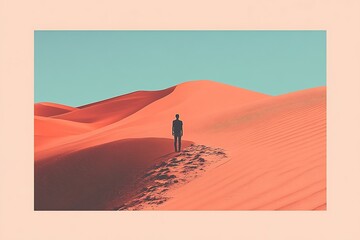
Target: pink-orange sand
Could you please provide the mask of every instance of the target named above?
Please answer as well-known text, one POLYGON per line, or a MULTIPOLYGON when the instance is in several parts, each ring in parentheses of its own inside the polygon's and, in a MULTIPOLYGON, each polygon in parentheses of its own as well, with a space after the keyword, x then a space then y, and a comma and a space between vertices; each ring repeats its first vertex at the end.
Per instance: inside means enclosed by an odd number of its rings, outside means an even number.
POLYGON ((211 167, 199 177, 180 187, 169 191, 171 198, 154 209, 163 210, 326 210, 326 87, 320 87, 277 96, 271 96, 207 80, 187 82, 161 91, 140 91, 80 107, 74 108, 56 104, 35 104, 35 209, 112 209, 131 197, 134 190, 142 186, 136 184, 138 178, 161 160, 165 156, 174 156, 171 132, 171 123, 178 112, 184 124, 184 148, 192 143, 223 148, 228 157, 223 163, 211 167))

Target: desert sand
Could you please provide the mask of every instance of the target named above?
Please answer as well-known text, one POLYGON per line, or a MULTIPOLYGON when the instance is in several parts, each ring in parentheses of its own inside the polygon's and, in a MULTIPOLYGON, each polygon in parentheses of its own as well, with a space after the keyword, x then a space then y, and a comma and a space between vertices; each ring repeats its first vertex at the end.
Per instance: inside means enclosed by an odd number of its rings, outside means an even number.
POLYGON ((60 104, 45 102, 41 103, 38 103, 34 105, 34 112, 35 116, 43 116, 48 117, 56 115, 65 113, 70 112, 76 109, 72 107, 60 104))
POLYGON ((245 210, 326 210, 326 87, 319 87, 276 96, 271 96, 208 80, 188 81, 160 91, 140 91, 78 107, 70 107, 53 103, 35 103, 35 210, 245 210), (170 126, 177 112, 184 123, 183 150, 179 153, 174 152, 170 126))

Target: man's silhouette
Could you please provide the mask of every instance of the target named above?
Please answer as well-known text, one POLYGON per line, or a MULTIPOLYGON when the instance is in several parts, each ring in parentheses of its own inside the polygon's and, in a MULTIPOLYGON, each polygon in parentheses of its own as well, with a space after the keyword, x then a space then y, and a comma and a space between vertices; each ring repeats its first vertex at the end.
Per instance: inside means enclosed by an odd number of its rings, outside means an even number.
POLYGON ((176 120, 173 121, 172 128, 172 134, 174 137, 174 142, 175 152, 180 152, 181 148, 181 138, 183 134, 183 123, 180 119, 179 121, 179 114, 176 114, 176 120), (177 146, 177 142, 178 144, 178 149, 177 146))

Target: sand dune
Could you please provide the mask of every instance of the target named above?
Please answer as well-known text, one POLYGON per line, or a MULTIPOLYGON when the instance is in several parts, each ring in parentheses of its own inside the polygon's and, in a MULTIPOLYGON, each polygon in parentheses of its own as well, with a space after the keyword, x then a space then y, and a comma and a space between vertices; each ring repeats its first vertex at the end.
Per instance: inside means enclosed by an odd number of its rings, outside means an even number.
MULTIPOLYGON (((35 143, 36 141, 35 152, 36 152, 45 148, 51 148, 53 143, 60 146, 64 144, 68 145, 71 141, 73 135, 76 135, 94 130, 120 120, 132 114, 151 103, 167 95, 173 91, 174 87, 158 91, 139 91, 102 101, 82 106, 75 108, 71 111, 67 111, 62 114, 58 111, 56 115, 50 115, 48 108, 43 110, 43 115, 46 111, 51 118, 43 118, 36 116, 34 128, 35 134, 35 143)), ((35 109, 39 109, 35 113, 44 108, 41 104, 35 104, 35 109)), ((57 104, 47 104, 53 106, 57 106, 57 104)), ((52 110, 53 114, 56 110, 52 110)), ((98 144, 102 144, 100 141, 98 144)))
MULTIPOLYGON (((270 97, 267 95, 211 81, 202 80, 200 81, 193 81, 184 83, 167 90, 172 92, 152 102, 135 113, 117 122, 103 126, 93 131, 84 134, 61 139, 48 146, 49 150, 39 151, 35 150, 39 159, 52 156, 73 150, 74 149, 78 150, 106 142, 110 142, 117 139, 132 138, 154 137, 167 138, 171 137, 171 122, 175 113, 180 112, 185 124, 189 123, 185 129, 186 133, 184 137, 190 140, 202 130, 200 130, 209 120, 215 116, 221 115, 223 111, 232 109, 236 106, 242 106, 250 102, 270 97)), ((107 113, 97 112, 97 116, 107 116, 107 113)), ((127 108, 132 108, 132 105, 127 105, 127 108)), ((101 108, 106 112, 109 111, 105 108, 101 108)), ((153 93, 158 94, 158 90, 153 93)))
POLYGON ((70 112, 55 116, 55 118, 74 121, 74 122, 89 123, 99 127, 118 121, 136 112, 155 101, 159 99, 164 97, 169 94, 173 91, 175 87, 172 87, 167 89, 158 91, 140 91, 124 95, 110 99, 82 106, 81 106, 75 111, 70 112))
MULTIPOLYGON (((42 161, 35 162, 35 210, 94 210, 109 209, 120 204, 120 202, 128 200, 134 190, 142 186, 137 184, 137 179, 143 175, 146 171, 161 161, 162 157, 166 157, 171 156, 173 146, 171 139, 151 138, 145 138, 143 139, 128 139, 120 140, 64 155, 42 161)), ((188 146, 190 142, 184 142, 184 146, 188 146)))
POLYGON ((76 110, 76 108, 64 105, 46 102, 41 102, 43 103, 38 103, 34 105, 34 112, 35 116, 41 116, 48 117, 57 115, 73 111, 74 110, 76 110))
MULTIPOLYGON (((205 209, 231 210, 322 210, 326 208, 326 88, 322 87, 304 90, 279 96, 271 96, 211 81, 202 80, 188 82, 160 91, 137 92, 84 106, 72 111, 52 117, 36 117, 35 130, 38 139, 35 143, 36 177, 35 185, 36 209, 115 209, 130 201, 135 201, 132 205, 140 209, 187 210, 205 209), (205 149, 222 148, 228 157, 220 162, 212 161, 211 151, 194 153, 188 152, 185 158, 178 156, 178 160, 172 160, 171 122, 175 114, 179 112, 184 123, 184 140, 205 146, 205 149), (143 183, 141 175, 148 171, 156 170, 154 158, 171 165, 173 161, 180 161, 168 171, 177 177, 161 184, 172 186, 167 188, 165 197, 160 201, 155 201, 153 193, 137 191, 143 183), (194 164, 200 158, 210 164, 203 172, 184 184, 174 184, 175 179, 179 182, 186 177, 184 169, 194 164), (72 187, 68 179, 75 179, 79 173, 84 174, 83 181, 72 187), (122 188, 124 184, 132 183, 136 187, 122 188), (91 180, 87 174, 94 176, 95 171, 97 176, 91 180), (150 146, 147 150, 142 149, 144 144, 150 146), (120 194, 114 195, 117 188, 120 194), (133 172, 130 175, 122 171, 133 172), (93 200, 86 199, 91 195, 93 200)), ((154 185, 153 189, 161 190, 154 185)))
POLYGON ((71 136, 83 133, 90 131, 94 129, 94 127, 88 124, 87 124, 59 119, 51 118, 52 117, 34 116, 34 127, 35 145, 35 149, 39 150, 44 148, 53 142, 65 137, 71 136))
POLYGON ((272 98, 267 101, 259 102, 215 119, 216 124, 208 126, 212 130, 206 134, 218 136, 219 140, 218 146, 226 147, 230 160, 223 165, 215 166, 202 177, 173 192, 174 198, 162 205, 160 209, 211 209, 268 210, 297 210, 326 209, 326 121, 325 88, 317 88, 272 98))
POLYGON ((35 123, 35 135, 48 136, 53 136, 60 137, 65 136, 74 135, 86 132, 94 129, 89 125, 76 122, 69 121, 58 119, 43 117, 39 116, 35 116, 34 119, 35 123))

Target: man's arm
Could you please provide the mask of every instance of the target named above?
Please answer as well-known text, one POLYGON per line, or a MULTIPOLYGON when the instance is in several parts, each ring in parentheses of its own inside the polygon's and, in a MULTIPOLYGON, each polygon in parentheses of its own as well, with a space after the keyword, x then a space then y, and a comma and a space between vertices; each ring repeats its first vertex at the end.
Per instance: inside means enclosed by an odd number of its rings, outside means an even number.
POLYGON ((172 135, 174 135, 174 121, 172 124, 172 135))
POLYGON ((183 122, 181 122, 181 136, 183 136, 183 122))

